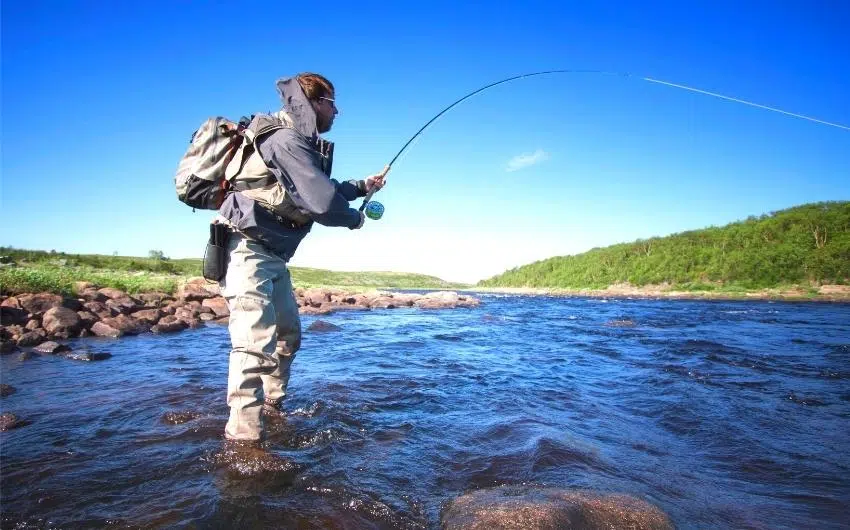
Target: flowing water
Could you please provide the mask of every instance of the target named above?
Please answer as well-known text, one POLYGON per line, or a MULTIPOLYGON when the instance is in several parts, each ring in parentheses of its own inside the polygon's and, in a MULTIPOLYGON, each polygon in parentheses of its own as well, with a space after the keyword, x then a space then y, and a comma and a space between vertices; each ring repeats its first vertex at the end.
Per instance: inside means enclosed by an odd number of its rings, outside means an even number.
POLYGON ((227 328, 215 326, 164 336, 147 335, 118 339, 81 339, 70 344, 77 350, 109 351, 109 360, 82 362, 49 355, 23 360, 16 354, 2 357, 2 381, 17 388, 0 405, 31 424, 0 434, 3 528, 435 528, 445 503, 465 492, 509 483, 626 493, 658 505, 679 528, 848 528, 850 517, 850 304, 621 300, 484 295, 479 308, 448 310, 389 309, 303 318, 306 340, 294 363, 286 421, 269 426, 268 450, 287 464, 275 471, 244 478, 221 463, 221 436, 226 417, 227 328), (305 331, 317 318, 337 324, 340 331, 305 331))

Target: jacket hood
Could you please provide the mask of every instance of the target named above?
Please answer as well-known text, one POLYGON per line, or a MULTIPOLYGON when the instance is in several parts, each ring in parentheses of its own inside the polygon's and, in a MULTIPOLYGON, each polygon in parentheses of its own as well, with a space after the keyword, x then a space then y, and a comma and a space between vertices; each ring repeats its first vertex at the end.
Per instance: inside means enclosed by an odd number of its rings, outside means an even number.
POLYGON ((283 105, 285 110, 293 120, 296 127, 300 133, 309 138, 317 139, 319 135, 316 124, 316 113, 295 77, 280 78, 276 84, 283 105))

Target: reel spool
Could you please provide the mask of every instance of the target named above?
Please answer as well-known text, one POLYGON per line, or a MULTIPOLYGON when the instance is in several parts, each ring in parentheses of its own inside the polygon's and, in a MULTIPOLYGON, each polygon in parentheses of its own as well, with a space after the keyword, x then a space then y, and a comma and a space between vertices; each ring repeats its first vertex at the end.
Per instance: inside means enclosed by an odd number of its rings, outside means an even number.
POLYGON ((385 208, 380 202, 374 201, 370 201, 366 206, 365 211, 365 215, 369 218, 375 220, 380 220, 384 213, 385 208))

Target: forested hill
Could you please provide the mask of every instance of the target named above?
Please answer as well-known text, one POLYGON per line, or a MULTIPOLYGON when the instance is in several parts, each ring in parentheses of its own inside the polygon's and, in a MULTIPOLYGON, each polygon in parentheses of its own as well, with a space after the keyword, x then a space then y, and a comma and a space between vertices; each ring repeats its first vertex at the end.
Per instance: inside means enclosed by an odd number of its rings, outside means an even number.
POLYGON ((555 257, 516 268, 479 283, 481 287, 537 287, 597 289, 624 282, 639 286, 664 283, 692 288, 702 286, 733 285, 749 289, 766 288, 792 284, 850 284, 850 201, 832 201, 802 205, 719 227, 714 227, 593 249, 580 255, 555 257))

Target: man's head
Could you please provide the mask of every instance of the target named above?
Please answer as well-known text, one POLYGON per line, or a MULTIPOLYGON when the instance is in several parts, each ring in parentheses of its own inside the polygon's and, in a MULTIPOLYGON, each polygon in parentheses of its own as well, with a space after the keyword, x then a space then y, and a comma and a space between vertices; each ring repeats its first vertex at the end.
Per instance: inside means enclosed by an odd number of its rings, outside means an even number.
POLYGON ((297 75, 296 78, 304 93, 310 102, 316 114, 316 123, 317 131, 321 134, 327 132, 331 129, 333 122, 338 110, 335 104, 335 91, 331 82, 324 77, 318 74, 306 72, 297 75))

